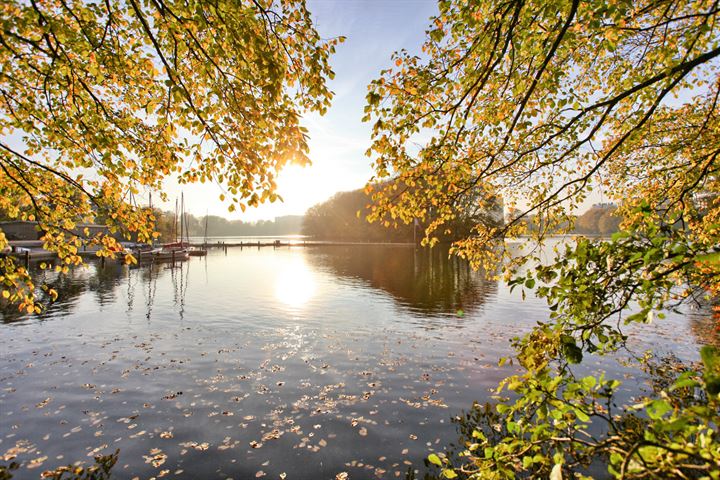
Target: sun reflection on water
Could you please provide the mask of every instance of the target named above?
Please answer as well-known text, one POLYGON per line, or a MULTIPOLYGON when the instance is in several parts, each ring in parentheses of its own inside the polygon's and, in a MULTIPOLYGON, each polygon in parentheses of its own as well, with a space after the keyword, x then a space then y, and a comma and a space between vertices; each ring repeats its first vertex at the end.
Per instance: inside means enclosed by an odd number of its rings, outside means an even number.
POLYGON ((300 308, 306 304, 314 295, 316 288, 316 284, 314 276, 311 270, 304 261, 298 259, 286 265, 279 273, 276 279, 275 286, 275 296, 279 301, 288 306, 295 308, 300 308))

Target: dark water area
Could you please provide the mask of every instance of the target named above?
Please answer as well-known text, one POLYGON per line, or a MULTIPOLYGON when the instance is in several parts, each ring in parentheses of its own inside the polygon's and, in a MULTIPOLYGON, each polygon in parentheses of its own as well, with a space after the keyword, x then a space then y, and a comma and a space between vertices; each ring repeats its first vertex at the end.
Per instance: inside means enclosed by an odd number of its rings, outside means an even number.
MULTIPOLYGON (((5 311, 0 319, 0 456, 13 453, 23 465, 14 478, 38 478, 43 470, 78 461, 92 462, 92 455, 120 450, 120 458, 112 478, 248 478, 331 479, 343 471, 351 478, 403 478, 408 468, 421 470, 428 453, 458 439, 452 419, 477 401, 486 401, 499 380, 514 371, 512 366, 497 367, 498 358, 510 354, 509 341, 548 317, 544 301, 520 295, 440 250, 420 250, 398 246, 331 247, 217 250, 173 267, 167 264, 130 268, 124 266, 91 264, 63 277, 45 276, 61 295, 43 315, 24 316, 5 311)), ((696 359, 698 345, 717 339, 717 324, 703 316, 669 315, 667 319, 644 329, 634 348, 672 352, 684 359, 696 359)), ((628 399, 640 386, 636 372, 593 358, 585 368, 625 380, 628 399)))

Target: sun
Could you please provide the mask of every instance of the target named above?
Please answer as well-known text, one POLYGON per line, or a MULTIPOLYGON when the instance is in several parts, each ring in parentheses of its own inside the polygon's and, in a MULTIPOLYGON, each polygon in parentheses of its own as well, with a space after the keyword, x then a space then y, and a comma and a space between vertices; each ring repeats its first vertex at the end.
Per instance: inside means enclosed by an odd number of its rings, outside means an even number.
POLYGON ((330 195, 332 187, 332 183, 321 169, 316 166, 309 165, 303 166, 292 164, 283 168, 278 177, 277 182, 277 193, 282 197, 285 204, 299 206, 306 209, 330 195))

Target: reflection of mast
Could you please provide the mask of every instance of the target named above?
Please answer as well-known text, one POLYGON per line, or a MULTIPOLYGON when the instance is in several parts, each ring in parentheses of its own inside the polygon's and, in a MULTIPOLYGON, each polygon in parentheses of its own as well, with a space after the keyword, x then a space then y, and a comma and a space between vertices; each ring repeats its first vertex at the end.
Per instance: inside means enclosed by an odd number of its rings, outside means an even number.
POLYGON ((185 262, 186 264, 187 271, 183 276, 183 269, 181 264, 181 279, 180 292, 181 290, 179 315, 181 322, 184 318, 184 314, 185 298, 187 289, 189 282, 189 262, 185 262))
POLYGON ((181 320, 183 320, 184 316, 185 297, 187 289, 189 276, 189 262, 186 262, 187 266, 187 272, 183 269, 184 264, 182 263, 175 268, 171 268, 171 277, 173 285, 173 302, 175 306, 178 306, 179 315, 181 320), (179 269, 179 274, 175 272, 179 269))
POLYGON ((203 256, 204 264, 204 268, 206 280, 206 286, 209 282, 208 277, 208 268, 207 255, 205 256, 203 256))
POLYGON ((134 286, 135 286, 132 282, 133 270, 128 269, 127 272, 128 285, 127 286, 127 295, 128 299, 127 306, 127 312, 128 316, 132 311, 134 303, 134 295, 135 297, 134 286))
POLYGON ((156 268, 156 265, 149 265, 149 273, 150 277, 148 283, 147 311, 146 315, 146 319, 149 321, 151 317, 152 308, 154 303, 154 297, 156 292, 157 274, 153 280, 153 272, 156 268))

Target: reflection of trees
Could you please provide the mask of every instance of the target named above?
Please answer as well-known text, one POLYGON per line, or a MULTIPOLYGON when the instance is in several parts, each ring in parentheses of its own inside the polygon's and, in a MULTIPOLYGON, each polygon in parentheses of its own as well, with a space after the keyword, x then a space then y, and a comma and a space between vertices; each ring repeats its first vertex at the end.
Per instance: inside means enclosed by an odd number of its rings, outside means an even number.
POLYGON ((95 271, 88 280, 88 290, 94 292, 99 306, 110 304, 115 302, 117 298, 117 294, 116 289, 119 284, 124 272, 126 268, 123 264, 115 262, 109 262, 104 266, 95 261, 94 267, 95 271))
POLYGON ((481 307, 489 296, 497 293, 497 281, 488 280, 481 272, 474 272, 465 261, 454 256, 449 259, 447 249, 436 248, 415 249, 411 247, 371 246, 355 246, 349 247, 333 246, 322 247, 306 257, 308 261, 330 271, 337 276, 361 280, 373 287, 388 292, 401 304, 413 310, 427 314, 454 314, 461 310, 470 312, 481 307))
MULTIPOLYGON (((175 303, 179 305, 182 312, 187 285, 188 271, 174 271, 182 268, 183 262, 177 263, 174 268, 171 264, 151 264, 131 269, 117 262, 107 262, 104 266, 98 261, 94 261, 85 266, 74 268, 64 275, 58 274, 53 269, 44 270, 34 267, 34 273, 38 285, 46 285, 58 292, 58 299, 53 302, 39 287, 36 293, 41 302, 46 305, 46 310, 37 316, 41 319, 46 319, 61 315, 66 315, 74 310, 80 297, 87 292, 93 292, 99 307, 117 302, 120 285, 125 285, 127 292, 127 305, 128 313, 132 311, 135 303, 136 285, 140 283, 145 289, 145 303, 146 317, 150 318, 153 306, 158 277, 165 275, 168 270, 172 272, 175 291, 175 303)), ((18 311, 15 306, 9 305, 0 309, 0 319, 5 324, 29 318, 27 314, 18 311)))
POLYGON ((702 345, 712 345, 720 347, 720 311, 716 310, 717 306, 707 306, 703 305, 699 310, 688 315, 691 330, 698 343, 702 345))
MULTIPOLYGON (((58 292, 58 299, 52 302, 49 296, 42 290, 38 288, 36 293, 41 302, 45 304, 47 308, 37 317, 44 319, 71 312, 75 307, 80 296, 87 291, 95 292, 99 305, 103 305, 114 302, 116 298, 115 288, 123 274, 124 266, 110 262, 103 267, 99 262, 92 262, 86 266, 73 268, 66 274, 62 275, 54 271, 52 267, 46 270, 40 270, 37 266, 33 267, 35 278, 38 285, 44 285, 58 292)), ((17 311, 16 306, 10 305, 2 310, 0 314, 4 323, 10 323, 27 318, 26 314, 17 311)))

